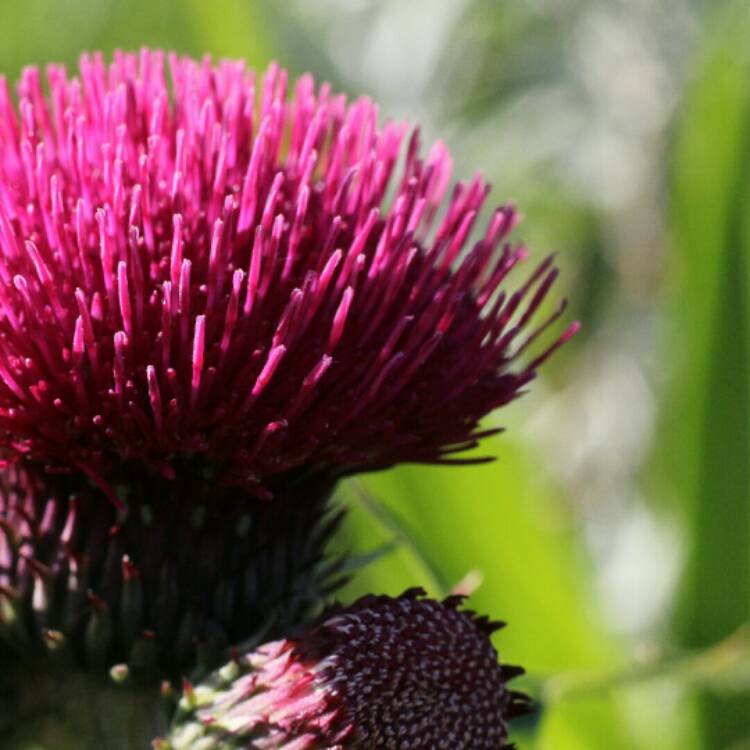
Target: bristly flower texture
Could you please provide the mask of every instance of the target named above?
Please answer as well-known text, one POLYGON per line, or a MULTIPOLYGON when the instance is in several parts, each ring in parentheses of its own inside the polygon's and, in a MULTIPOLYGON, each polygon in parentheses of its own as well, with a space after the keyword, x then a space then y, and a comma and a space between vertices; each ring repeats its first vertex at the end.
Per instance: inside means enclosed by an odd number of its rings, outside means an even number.
POLYGON ((500 665, 488 635, 503 625, 460 609, 461 597, 453 597, 441 602, 423 598, 424 591, 414 589, 397 598, 366 596, 349 607, 327 614, 320 623, 288 639, 269 643, 232 661, 199 686, 186 685, 170 738, 155 741, 154 747, 163 750, 319 750, 498 750, 507 746, 508 720, 529 710, 529 698, 507 688, 507 682, 524 671, 517 667, 500 665))
POLYGON ((264 499, 272 496, 278 477, 325 473, 329 478, 406 461, 437 462, 476 443, 479 418, 517 396, 549 353, 575 330, 573 325, 553 344, 521 364, 519 357, 560 311, 530 329, 530 320, 558 273, 548 258, 510 295, 500 286, 527 252, 505 241, 518 216, 510 206, 495 210, 477 242, 468 242, 489 189, 480 176, 457 184, 444 205, 451 174, 451 158, 439 142, 421 158, 418 137, 400 124, 377 125, 377 107, 367 98, 350 104, 305 74, 287 99, 287 72, 273 65, 260 82, 240 63, 213 64, 170 56, 171 87, 166 83, 162 53, 144 50, 139 54, 116 54, 112 64, 84 54, 76 78, 57 65, 47 68, 49 95, 45 97, 38 69, 26 68, 18 85, 19 107, 0 78, 0 450, 5 460, 25 459, 54 471, 81 471, 119 506, 116 486, 138 470, 172 480, 187 462, 219 485, 232 485, 264 499))
MULTIPOLYGON (((560 316, 564 303, 532 322, 558 273, 550 257, 531 270, 512 293, 502 287, 527 250, 507 241, 518 215, 510 205, 492 211, 483 230, 474 227, 489 191, 480 175, 451 189, 451 157, 439 142, 423 157, 417 132, 397 123, 378 124, 377 107, 366 97, 351 103, 305 74, 289 93, 287 72, 273 64, 259 81, 241 62, 212 64, 146 50, 104 63, 100 55, 83 55, 78 76, 49 65, 46 88, 38 68, 24 70, 14 98, 0 76, 0 461, 8 465, 0 475, 0 642, 24 653, 61 656, 85 671, 136 671, 156 679, 219 665, 233 645, 286 635, 341 582, 336 563, 324 554, 337 520, 327 510, 338 478, 403 462, 451 462, 481 439, 480 418, 518 396, 544 360, 576 331, 576 323, 545 344, 535 343, 560 316)), ((453 662, 421 650, 419 680, 448 680, 449 690, 430 692, 431 708, 414 726, 437 726, 460 705, 468 712, 461 747, 478 750, 504 738, 503 709, 489 691, 503 680, 480 622, 449 608, 407 597, 394 604, 349 610, 352 625, 396 648, 397 611, 407 608, 409 627, 429 621, 436 648, 448 648, 453 662), (489 709, 494 734, 481 734, 483 708, 489 709), (461 663, 472 681, 459 680, 461 663)), ((371 694, 362 672, 351 672, 358 689, 343 700, 350 708, 371 694)), ((308 662, 265 650, 270 664, 288 663, 293 677, 308 662)), ((375 724, 357 714, 356 733, 376 732, 375 724)), ((373 696, 372 710, 397 709, 373 696)), ((347 686, 327 672, 340 696, 347 686)), ((416 629, 404 642, 421 644, 416 629)), ((382 737, 374 747, 396 747, 382 737)))

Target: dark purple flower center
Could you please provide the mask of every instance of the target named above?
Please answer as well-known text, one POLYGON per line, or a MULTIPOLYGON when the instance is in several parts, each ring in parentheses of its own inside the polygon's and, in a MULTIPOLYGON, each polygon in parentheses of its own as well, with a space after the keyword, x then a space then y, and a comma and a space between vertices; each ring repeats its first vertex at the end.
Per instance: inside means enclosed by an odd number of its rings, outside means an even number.
POLYGON ((422 598, 413 592, 399 598, 367 597, 325 621, 321 627, 302 639, 298 648, 302 658, 320 660, 325 666, 323 672, 328 689, 334 692, 346 718, 353 725, 357 746, 374 750, 428 750, 498 750, 506 742, 509 717, 529 705, 524 697, 507 689, 506 682, 523 670, 500 666, 488 634, 498 626, 456 608, 460 598, 444 603, 422 598))

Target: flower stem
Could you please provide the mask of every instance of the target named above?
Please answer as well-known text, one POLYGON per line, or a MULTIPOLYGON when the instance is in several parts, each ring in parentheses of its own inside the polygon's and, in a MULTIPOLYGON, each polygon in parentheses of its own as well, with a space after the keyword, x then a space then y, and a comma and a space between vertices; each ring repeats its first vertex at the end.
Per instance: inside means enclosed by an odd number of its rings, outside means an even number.
POLYGON ((131 686, 127 684, 118 684, 106 676, 72 672, 25 671, 17 670, 11 709, 12 723, 3 731, 0 727, 0 750, 148 750, 151 746, 151 740, 165 731, 168 721, 167 705, 157 685, 131 686))
POLYGON ((543 682, 540 687, 544 702, 557 702, 561 700, 594 694, 666 676, 674 677, 685 685, 711 685, 731 691, 733 687, 740 688, 750 681, 750 623, 746 623, 727 638, 702 651, 690 654, 664 657, 658 656, 633 664, 615 672, 593 673, 567 673, 554 676, 543 682))

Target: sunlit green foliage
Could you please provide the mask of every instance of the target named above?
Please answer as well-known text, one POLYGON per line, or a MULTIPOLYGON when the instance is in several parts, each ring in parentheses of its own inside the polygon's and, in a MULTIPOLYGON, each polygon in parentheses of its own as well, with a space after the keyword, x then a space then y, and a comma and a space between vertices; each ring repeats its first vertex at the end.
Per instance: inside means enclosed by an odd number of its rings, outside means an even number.
MULTIPOLYGON (((674 435, 680 437, 673 458, 683 469, 678 477, 680 493, 686 504, 689 553, 681 603, 675 628, 681 643, 690 648, 703 648, 730 635, 750 619, 750 366, 750 171, 750 49, 747 32, 750 27, 750 9, 746 3, 736 3, 711 26, 711 36, 697 63, 695 77, 687 91, 673 167, 675 183, 672 212, 679 278, 678 314, 685 340, 685 363, 680 379, 682 406, 671 416, 674 435)), ((724 748, 750 737, 750 691, 734 691, 702 690, 699 699, 702 746, 724 748)))

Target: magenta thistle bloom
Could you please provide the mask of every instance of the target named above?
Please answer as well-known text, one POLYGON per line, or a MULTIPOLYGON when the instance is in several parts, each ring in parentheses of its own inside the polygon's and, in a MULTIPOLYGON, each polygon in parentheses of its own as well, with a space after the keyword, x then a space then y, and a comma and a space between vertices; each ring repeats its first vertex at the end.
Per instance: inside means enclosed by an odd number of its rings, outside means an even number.
POLYGON ((310 76, 300 78, 287 102, 287 73, 272 65, 259 85, 242 63, 209 64, 170 56, 171 90, 165 81, 162 53, 143 50, 139 55, 117 54, 109 67, 97 56, 82 56, 79 76, 70 78, 61 66, 48 67, 49 97, 45 97, 37 68, 24 70, 16 108, 4 81, 0 82, 0 447, 7 461, 21 457, 58 470, 79 470, 118 502, 115 487, 137 470, 173 479, 187 462, 210 473, 213 481, 268 498, 274 491, 274 478, 291 472, 337 476, 405 461, 435 461, 475 443, 479 418, 516 397, 543 359, 574 330, 522 365, 517 358, 552 320, 524 332, 557 274, 548 258, 512 295, 500 288, 527 251, 504 243, 517 218, 511 207, 497 209, 476 244, 468 241, 489 189, 480 177, 455 186, 442 215, 440 209, 450 181, 451 160, 441 143, 421 158, 416 131, 407 143, 405 166, 395 173, 407 129, 399 124, 377 125, 377 107, 365 98, 349 105, 325 85, 316 89, 310 76))
POLYGON ((424 592, 416 589, 396 598, 370 596, 326 616, 321 623, 290 639, 270 643, 233 661, 197 688, 187 685, 170 739, 157 741, 154 747, 172 750, 251 750, 258 747, 267 750, 422 750, 499 750, 506 746, 509 719, 528 711, 531 703, 525 695, 509 690, 505 684, 524 670, 500 665, 488 635, 502 625, 459 609, 460 596, 442 602, 421 598, 424 592))
POLYGON ((558 275, 548 258, 511 294, 501 287, 527 252, 506 242, 517 217, 511 206, 496 209, 476 242, 469 240, 489 189, 480 177, 457 185, 446 202, 452 162, 440 143, 422 157, 417 134, 396 123, 378 124, 376 106, 366 98, 351 103, 303 75, 288 98, 287 73, 273 65, 260 82, 241 64, 168 57, 171 85, 167 84, 162 53, 145 50, 136 55, 117 53, 112 64, 84 54, 77 77, 58 65, 47 68, 48 96, 36 67, 23 71, 16 103, 0 77, 0 458, 9 464, 0 495, 0 639, 20 650, 64 643, 80 663, 104 668, 117 661, 174 674, 207 653, 206 664, 256 630, 281 636, 335 585, 335 564, 324 564, 324 546, 335 524, 326 516, 327 501, 338 477, 407 461, 439 462, 477 443, 479 419, 517 396, 549 354, 575 331, 575 324, 534 355, 525 353, 562 311, 562 305, 536 325, 531 321, 558 275))

